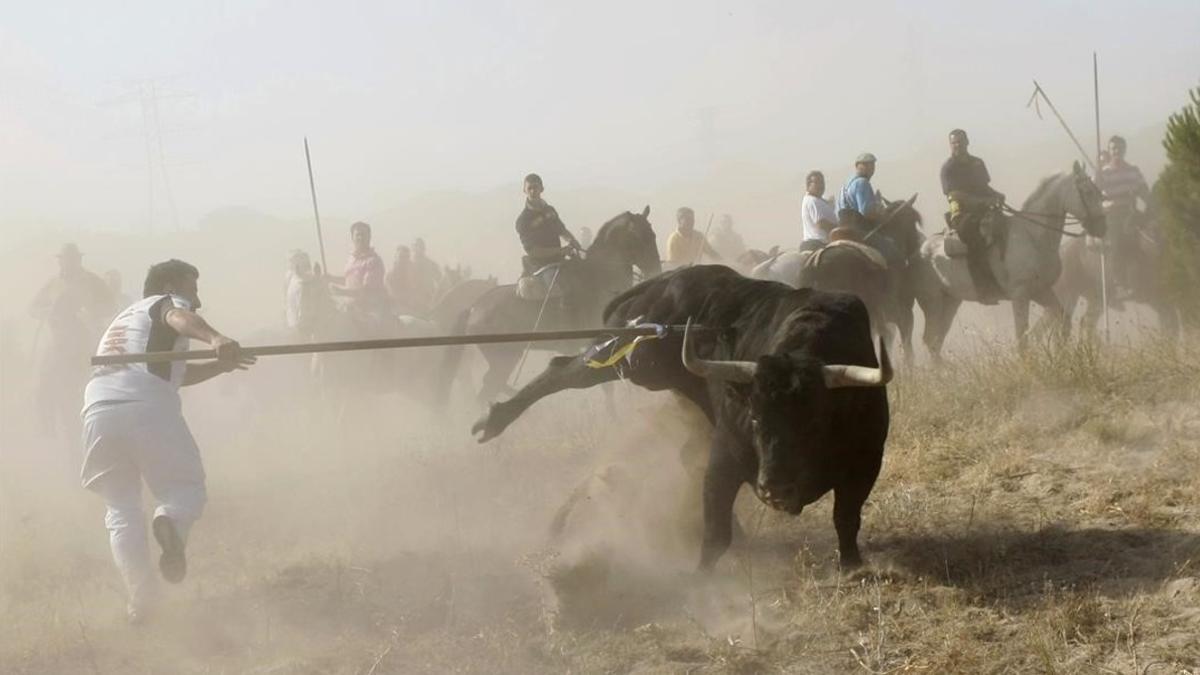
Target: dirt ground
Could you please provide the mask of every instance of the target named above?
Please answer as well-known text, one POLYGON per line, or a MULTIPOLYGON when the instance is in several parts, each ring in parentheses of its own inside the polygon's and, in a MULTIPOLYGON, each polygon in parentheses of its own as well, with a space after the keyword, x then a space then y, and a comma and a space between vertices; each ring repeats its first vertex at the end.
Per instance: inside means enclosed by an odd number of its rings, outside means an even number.
POLYGON ((118 576, 109 557, 100 500, 76 486, 77 448, 37 438, 31 428, 20 365, 8 368, 0 442, 0 672, 5 673, 667 673, 1200 673, 1200 360, 1190 348, 1148 341, 1134 349, 1039 345, 1019 359, 1004 345, 957 357, 944 368, 901 372, 891 390, 893 425, 882 474, 865 511, 861 539, 868 567, 852 574, 839 573, 828 496, 796 518, 767 511, 744 493, 738 509, 744 535, 710 578, 696 576, 700 423, 671 397, 620 386, 615 419, 598 391, 568 393, 540 404, 496 442, 478 447, 466 432, 476 411, 465 409, 443 419, 399 396, 381 397, 346 411, 301 397, 286 405, 263 405, 242 387, 216 384, 187 393, 185 411, 206 457, 210 502, 189 543, 189 574, 148 626, 127 626, 118 576))

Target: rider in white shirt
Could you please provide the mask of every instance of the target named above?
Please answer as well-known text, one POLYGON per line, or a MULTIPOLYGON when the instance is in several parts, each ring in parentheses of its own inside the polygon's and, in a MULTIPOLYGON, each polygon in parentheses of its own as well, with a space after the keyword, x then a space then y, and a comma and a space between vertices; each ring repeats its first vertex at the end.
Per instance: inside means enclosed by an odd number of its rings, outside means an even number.
POLYGON ((802 250, 820 247, 829 242, 829 233, 838 223, 836 211, 833 205, 824 199, 825 179, 822 172, 813 170, 806 176, 806 192, 801 205, 801 220, 803 237, 802 250))

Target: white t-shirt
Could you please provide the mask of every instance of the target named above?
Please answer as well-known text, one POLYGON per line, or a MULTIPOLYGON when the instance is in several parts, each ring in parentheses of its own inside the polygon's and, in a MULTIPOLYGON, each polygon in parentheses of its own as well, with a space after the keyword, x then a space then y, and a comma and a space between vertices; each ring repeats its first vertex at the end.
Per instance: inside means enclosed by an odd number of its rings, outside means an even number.
MULTIPOLYGON (((164 320, 166 312, 173 308, 190 310, 191 306, 186 299, 173 295, 158 295, 145 298, 131 305, 118 314, 106 330, 97 348, 96 355, 110 355, 144 353, 154 351, 180 351, 188 349, 189 340, 170 327, 164 320)), ((126 364, 95 367, 84 394, 84 410, 96 403, 116 401, 149 401, 158 400, 178 404, 178 390, 182 383, 186 364, 182 361, 126 364)))
POLYGON ((820 197, 806 194, 802 200, 801 211, 802 228, 804 240, 819 240, 828 243, 828 231, 818 227, 817 222, 825 220, 836 225, 838 221, 835 209, 832 204, 820 197))

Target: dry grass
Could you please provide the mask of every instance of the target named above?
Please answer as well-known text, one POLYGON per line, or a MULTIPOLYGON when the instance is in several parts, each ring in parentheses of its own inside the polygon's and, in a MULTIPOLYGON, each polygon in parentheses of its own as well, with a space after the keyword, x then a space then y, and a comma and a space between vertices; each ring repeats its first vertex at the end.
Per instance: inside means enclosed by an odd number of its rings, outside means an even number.
POLYGON ((660 414, 664 397, 624 392, 621 424, 611 425, 596 394, 571 394, 539 406, 496 444, 475 448, 465 436, 465 414, 440 427, 370 415, 371 425, 336 426, 320 411, 283 419, 221 420, 192 415, 209 464, 211 505, 194 536, 191 578, 175 593, 158 623, 138 631, 125 626, 96 502, 45 476, 50 465, 6 452, 0 486, 0 673, 296 673, 525 672, 1196 673, 1200 668, 1200 356, 1183 346, 1152 342, 1135 347, 1038 344, 1023 358, 1000 346, 941 369, 904 373, 892 389, 893 427, 882 475, 864 516, 865 572, 840 574, 828 498, 794 518, 759 510, 747 497, 738 506, 748 537, 709 579, 692 576, 695 522, 678 526, 678 516, 697 507, 676 450, 692 422, 660 414), (548 549, 544 535, 555 510, 595 467, 616 461, 633 468, 593 482, 564 544, 548 549))

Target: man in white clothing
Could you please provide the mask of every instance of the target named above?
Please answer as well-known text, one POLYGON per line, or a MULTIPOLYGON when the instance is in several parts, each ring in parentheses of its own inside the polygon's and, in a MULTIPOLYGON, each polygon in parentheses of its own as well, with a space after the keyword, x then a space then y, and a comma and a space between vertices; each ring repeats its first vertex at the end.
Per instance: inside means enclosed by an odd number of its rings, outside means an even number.
POLYGON ((194 311, 202 306, 197 291, 198 270, 179 259, 152 265, 145 280, 143 298, 119 313, 106 330, 97 349, 97 356, 187 349, 190 338, 205 341, 217 351, 217 361, 189 365, 181 361, 96 367, 86 388, 82 413, 85 456, 81 473, 82 485, 104 498, 112 554, 128 591, 128 616, 131 622, 140 623, 158 598, 159 588, 151 568, 142 501, 143 479, 157 502, 151 528, 162 551, 158 569, 166 580, 177 584, 186 574, 185 544, 190 527, 200 515, 206 502, 205 475, 198 448, 182 416, 178 387, 200 383, 220 374, 248 367, 255 359, 241 355, 238 343, 216 331, 194 311))
POLYGON ((837 216, 833 205, 824 199, 825 180, 822 172, 813 170, 806 176, 806 192, 801 205, 801 218, 803 238, 800 250, 810 250, 819 248, 828 243, 830 231, 837 226, 837 216))

